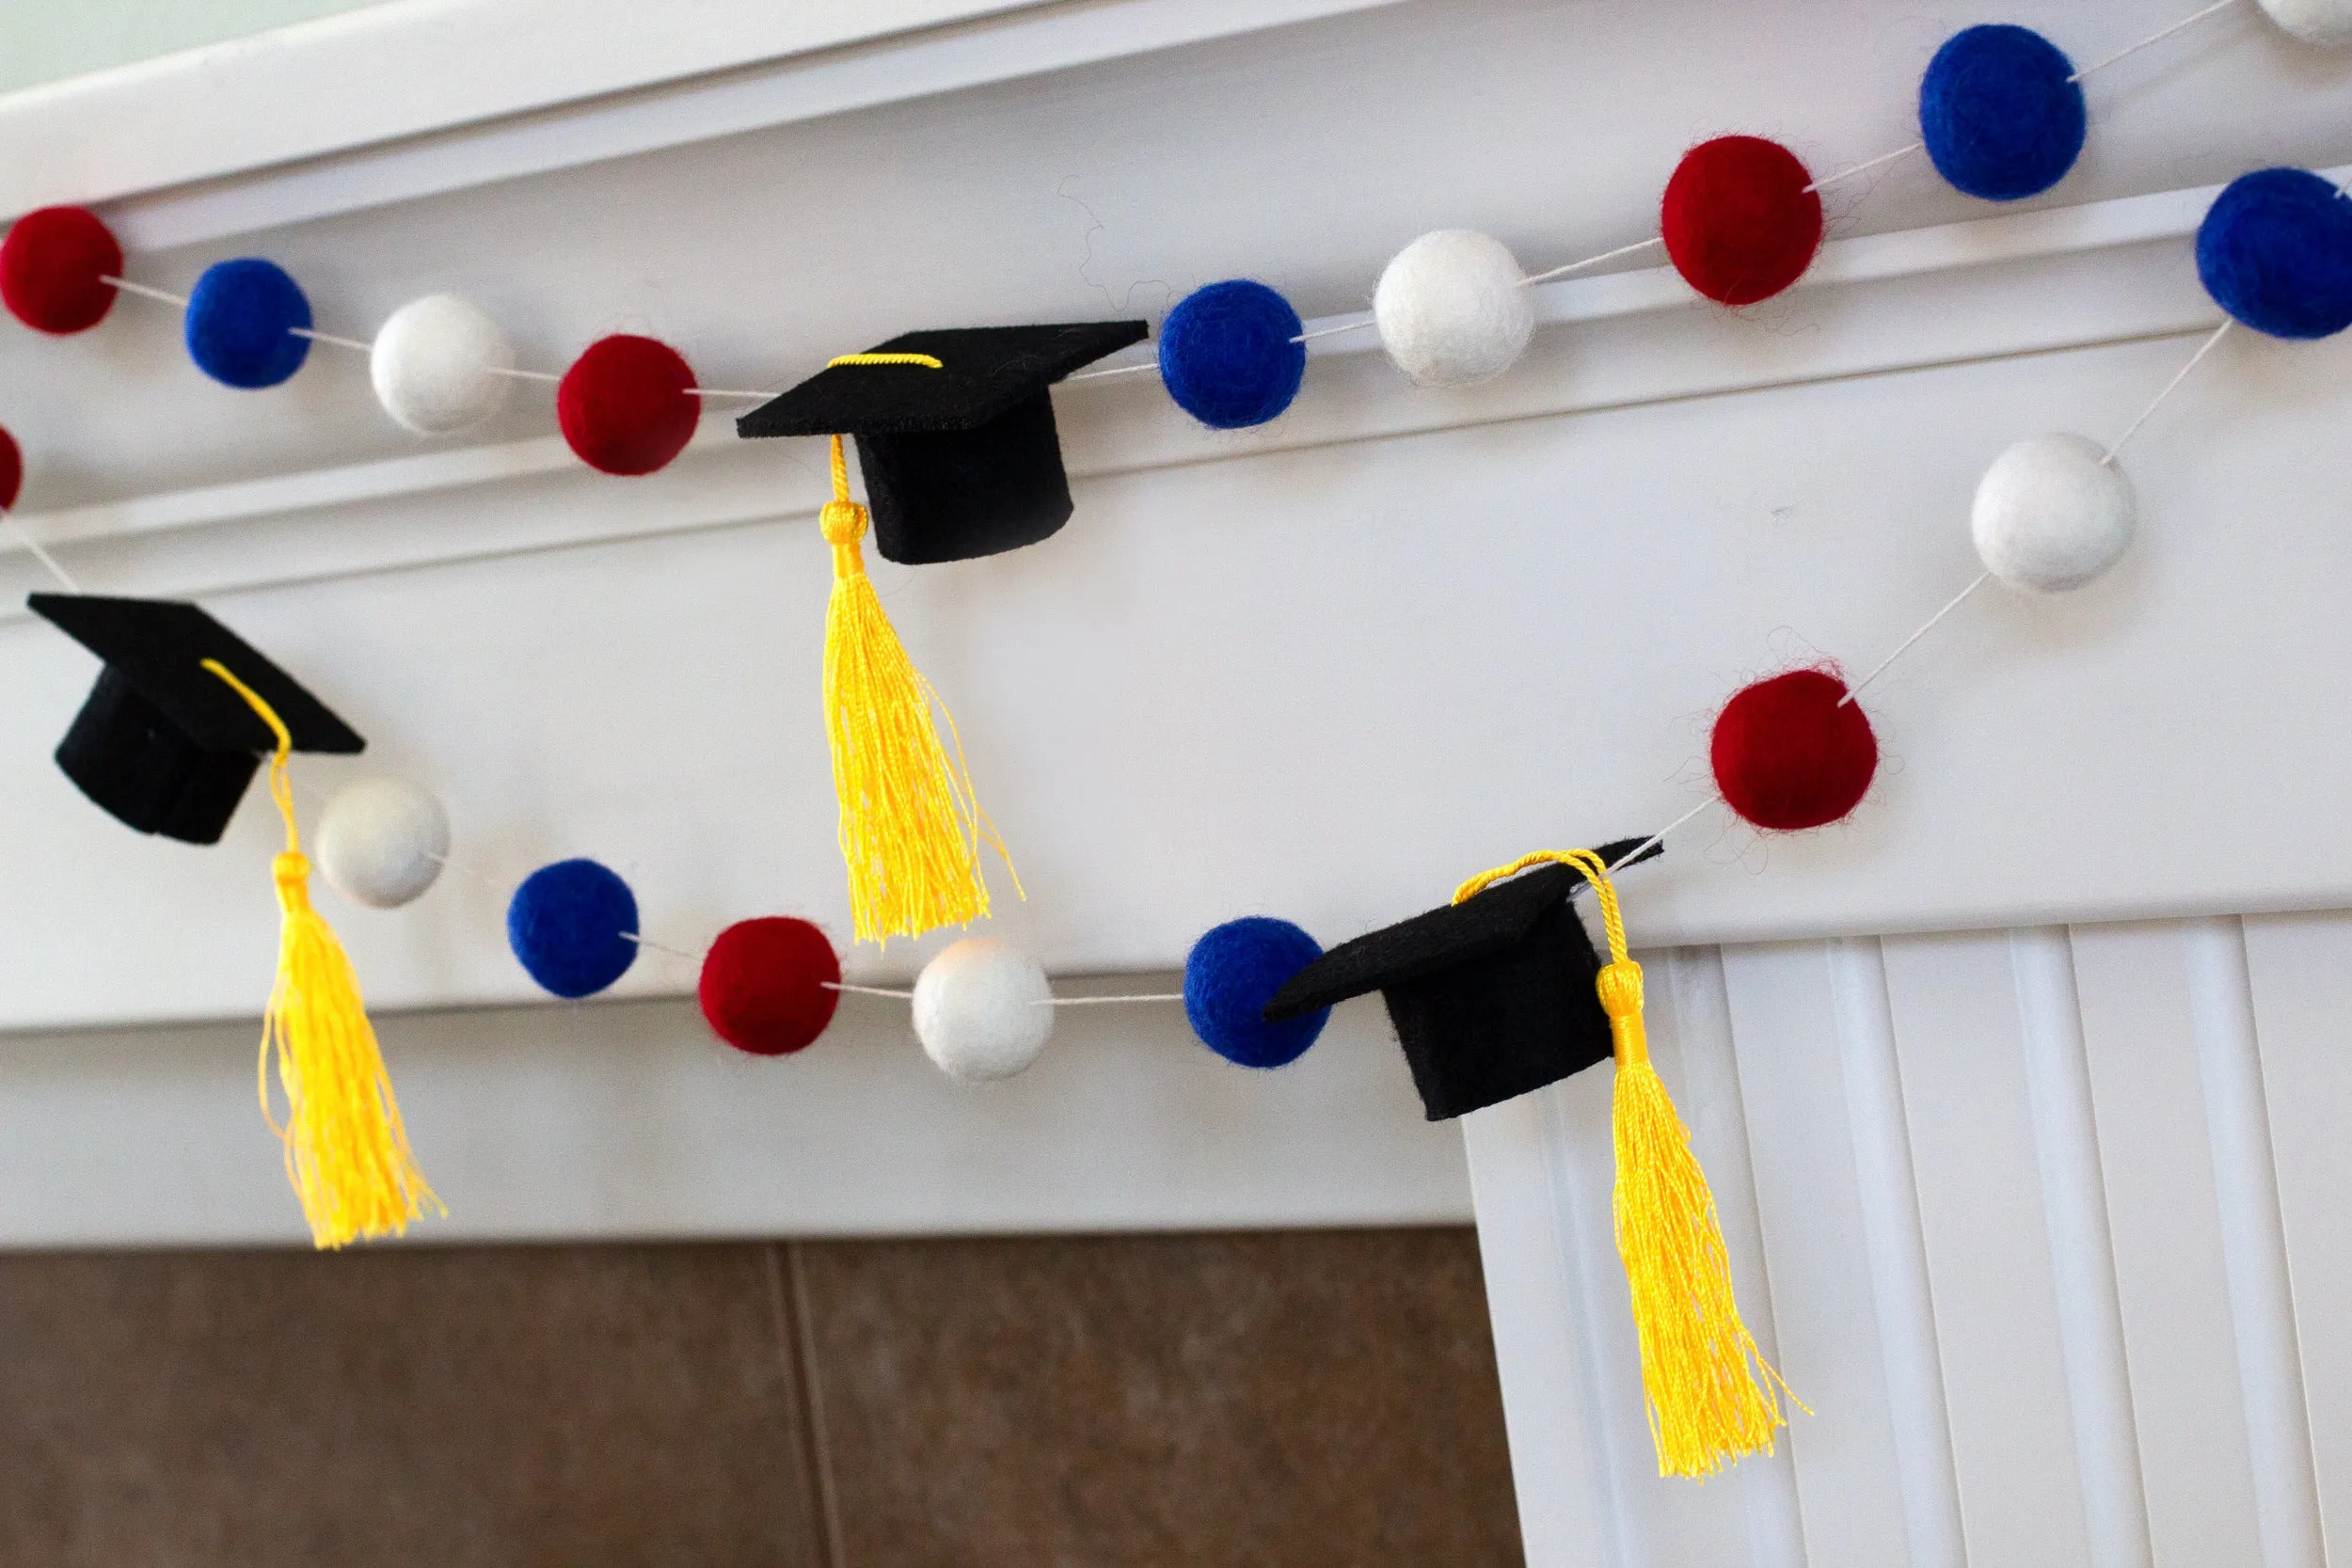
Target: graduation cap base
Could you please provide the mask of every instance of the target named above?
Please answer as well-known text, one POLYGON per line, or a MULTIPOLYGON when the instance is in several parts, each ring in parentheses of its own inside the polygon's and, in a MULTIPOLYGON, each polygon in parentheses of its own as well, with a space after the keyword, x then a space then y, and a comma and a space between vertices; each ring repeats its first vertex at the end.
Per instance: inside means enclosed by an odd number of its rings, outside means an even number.
POLYGON ((104 670, 54 755, 60 769, 95 803, 135 830, 200 846, 217 843, 261 762, 253 752, 211 751, 198 745, 113 670, 104 670))
MULTIPOLYGON (((1570 900, 1581 880, 1567 865, 1548 863, 1450 905, 1343 944, 1295 974, 1263 1009, 1267 1022, 1280 1022, 1376 989, 1381 991, 1429 1120, 1445 1120, 1542 1088, 1611 1057, 1613 1032, 1595 990, 1601 960, 1570 900)), ((1600 847, 1603 860, 1620 859, 1644 847, 1643 839, 1624 839, 1600 847)), ((1647 861, 1661 851, 1653 844, 1637 858, 1647 861)))
POLYGON ((362 738, 291 676, 194 603, 36 593, 27 606, 76 640, 103 661, 97 681, 54 755, 60 768, 92 801, 133 829, 199 846, 218 842, 261 762, 278 738, 236 693, 207 671, 208 661, 236 673, 264 700, 286 729, 292 750, 353 754, 364 749, 362 738))
POLYGON ((980 428, 915 435, 856 437, 879 550, 887 561, 909 565, 931 564, 1000 553, 1042 541, 1058 531, 1073 513, 1073 504, 1059 452, 1051 396, 1041 391, 980 428), (953 529, 934 527, 931 518, 954 516, 953 529))

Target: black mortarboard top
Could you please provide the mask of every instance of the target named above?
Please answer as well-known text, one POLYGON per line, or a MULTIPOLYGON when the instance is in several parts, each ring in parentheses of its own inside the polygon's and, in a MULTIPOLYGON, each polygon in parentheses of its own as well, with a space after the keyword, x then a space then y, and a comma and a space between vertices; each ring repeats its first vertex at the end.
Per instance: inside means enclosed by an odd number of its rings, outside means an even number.
POLYGON ((925 355, 940 361, 938 369, 914 364, 835 364, 738 420, 742 437, 832 435, 855 436, 879 550, 886 559, 909 565, 977 558, 1037 543, 1058 531, 1073 510, 1047 387, 1073 371, 1148 336, 1142 320, 1023 326, 943 329, 906 333, 876 347, 874 355, 925 355))
POLYGON ((364 750, 364 740, 290 676, 193 603, 36 593, 27 604, 102 658, 105 667, 55 755, 62 770, 94 801, 132 828, 201 845, 218 841, 262 758, 277 747, 271 730, 236 691, 202 666, 206 658, 217 660, 262 696, 286 723, 296 751, 351 754, 364 750))
MULTIPOLYGON (((1569 898, 1587 883, 1578 872, 1560 863, 1549 863, 1488 887, 1460 904, 1445 906, 1340 945, 1295 975, 1263 1007, 1263 1018, 1274 1022, 1378 990, 1383 995, 1429 1119, 1441 1121, 1541 1088, 1612 1056, 1613 1033, 1595 989, 1601 962, 1569 898)), ((1601 846, 1595 853, 1611 865, 1646 842, 1629 838, 1601 846)), ((1638 860, 1661 854, 1663 846, 1651 845, 1638 860)))

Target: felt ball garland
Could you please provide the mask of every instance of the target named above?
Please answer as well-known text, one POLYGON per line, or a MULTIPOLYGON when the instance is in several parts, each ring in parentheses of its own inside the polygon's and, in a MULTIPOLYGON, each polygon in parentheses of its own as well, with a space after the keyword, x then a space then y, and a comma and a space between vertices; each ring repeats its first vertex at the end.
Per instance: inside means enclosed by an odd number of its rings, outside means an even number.
POLYGON ((1715 721, 1710 739, 1710 763, 1719 792, 1735 812, 1759 829, 1794 832, 1822 826, 1846 816, 1867 793, 1875 772, 1879 753, 1873 733, 1858 703, 1848 702, 1845 680, 1827 669, 1802 669, 1751 684, 1735 694, 1715 721))
POLYGON ((971 937, 948 945, 931 959, 919 974, 911 1002, 914 1030, 929 1056, 947 1075, 969 1082, 992 1081, 1019 1074, 1035 1062, 1052 1034, 1054 1020, 1050 984, 1037 960, 1001 942, 971 937))
POLYGON ((1221 1057, 1245 1067, 1278 1068, 1294 1061, 1314 1043, 1328 1020, 1328 1007, 1271 1023, 1261 1013, 1280 987, 1324 954, 1311 935, 1291 922, 1264 917, 1245 917, 1217 926, 1195 941, 1184 967, 1184 1001, 1188 1021, 1198 1037, 1221 1057))
POLYGON ((432 793, 405 781, 389 777, 357 781, 339 789, 321 816, 315 843, 320 866, 331 886, 351 900, 374 909, 395 909, 412 902, 432 887, 447 861, 451 833, 445 810, 432 793))
POLYGON ((0 514, 12 510, 21 492, 24 469, 21 449, 12 435, 4 428, 0 428, 0 514))
POLYGON ((1779 293, 1804 274, 1820 245, 1823 228, 1821 201, 1804 165, 1785 147, 1758 136, 1728 135, 1703 143, 1685 153, 1667 183, 1661 203, 1661 234, 1672 264, 1700 294, 1727 306, 1750 305, 1779 293))
POLYGON ((2352 0, 2261 0, 2262 8, 2274 24, 2303 43, 2320 47, 2340 47, 2352 43, 2352 0))
POLYGON ((2007 449, 1986 471, 1975 495, 1971 522, 1974 544, 1987 569, 2010 587, 2039 594, 2071 592, 2104 575, 2128 548, 2136 529, 2136 508, 2130 483, 2099 444, 2078 435, 2054 434, 2026 438, 2007 449))
POLYGON ((1210 284, 1187 295, 1169 311, 1159 331, 1158 360, 1162 380, 1171 399, 1201 423, 1216 429, 1237 429, 1262 424, 1280 415, 1295 397, 1302 381, 1306 356, 1301 318, 1279 292, 1252 280, 1237 279, 1210 284))
POLYGON ((1990 200, 2013 200, 2036 195, 2055 185, 2074 166, 2085 141, 2088 119, 2083 90, 2067 55, 2037 32, 2010 24, 1969 26, 1939 48, 1921 80, 1918 119, 1926 150, 1942 177, 1965 194, 1990 200))
POLYGON ((687 361, 676 351, 656 340, 636 335, 613 335, 593 343, 564 374, 557 391, 559 427, 571 450, 592 467, 616 476, 643 476, 665 467, 692 438, 700 415, 700 402, 691 394, 696 381, 687 361))
POLYGON ((120 245, 106 225, 93 214, 80 207, 56 206, 36 210, 18 219, 0 242, 0 302, 25 325, 52 335, 72 334, 94 326, 106 316, 119 293, 105 278, 121 276, 124 259, 120 245))
POLYGON ((592 859, 570 859, 541 867, 523 881, 513 896, 507 913, 508 938, 515 956, 536 983, 556 996, 576 999, 595 994, 615 983, 633 964, 637 952, 638 911, 633 893, 618 875, 592 859))
POLYGON ((2303 341, 2328 337, 2352 325, 2352 202, 2328 181, 2304 170, 2278 166, 2240 176, 2221 191, 2201 224, 2195 246, 2199 274, 2210 296, 2235 320, 2273 337, 2303 341))
POLYGON ((1492 237, 1465 229, 1425 233, 1396 255, 1384 268, 1374 296, 1374 314, 1383 345, 1393 362, 1418 386, 1466 387, 1492 380, 1509 369, 1526 349, 1534 325, 1534 308, 1520 266, 1509 249, 1492 237))
POLYGON ((447 293, 424 296, 401 308, 381 326, 371 348, 371 383, 383 408, 398 424, 421 436, 453 434, 481 424, 495 416, 504 404, 513 383, 505 373, 516 363, 513 346, 496 321, 471 301, 447 293))
POLYGON ((295 333, 312 326, 311 308, 301 289, 285 271, 267 260, 246 258, 216 262, 200 276, 189 298, 184 318, 184 342, 192 359, 209 377, 239 389, 259 389, 282 384, 302 368, 310 341, 295 333))
POLYGON ((731 1047, 754 1055, 774 1056, 796 1053, 815 1041, 830 1024, 839 1002, 840 959, 823 931, 805 919, 764 917, 737 923, 723 930, 703 961, 697 993, 702 1012, 714 1033, 731 1047))

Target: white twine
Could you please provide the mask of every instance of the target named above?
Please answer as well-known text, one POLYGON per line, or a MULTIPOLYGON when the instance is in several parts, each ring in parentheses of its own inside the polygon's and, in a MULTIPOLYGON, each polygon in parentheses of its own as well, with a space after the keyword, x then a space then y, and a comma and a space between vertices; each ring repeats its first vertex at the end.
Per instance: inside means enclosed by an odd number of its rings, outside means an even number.
POLYGON ((100 281, 109 284, 121 292, 172 305, 183 309, 186 309, 189 302, 187 298, 168 292, 112 276, 101 275, 100 281))
POLYGON ((1156 360, 1152 360, 1136 364, 1078 372, 1066 377, 1065 381, 1073 382, 1127 375, 1147 372, 1156 373, 1160 368, 1156 360))
POLYGON ((1564 277, 1610 261, 1663 245, 1664 241, 1662 236, 1655 236, 1534 275, 1522 277, 1518 286, 1528 287, 1564 277))
POLYGON ((70 594, 79 594, 83 592, 77 583, 62 567, 23 524, 15 518, 9 509, 0 508, 0 524, 12 526, 16 538, 70 594))
POLYGON ((1842 707, 1852 703, 1910 648, 1991 578, 1993 573, 1988 570, 1979 575, 1909 636, 1889 654, 1859 683, 1851 689, 1836 705, 1842 707))
POLYGON ((2118 62, 2236 4, 2239 0, 2216 0, 2213 4, 2088 67, 2078 71, 2068 80, 2078 83, 2090 75, 2118 62))
POLYGON ((301 327, 288 327, 290 335, 356 352, 373 355, 373 343, 301 327))
POLYGON ((1803 188, 1804 193, 1815 193, 1875 167, 1884 165, 1924 150, 1925 141, 1915 141, 1889 153, 1885 153, 1818 180, 1803 188))
POLYGON ((1721 795, 1711 795, 1606 868, 1612 875, 1627 866, 1663 842, 1668 835, 1687 824, 1712 806, 1721 802, 1721 795))
POLYGON ((619 932, 621 938, 644 948, 662 953, 699 964, 706 960, 707 955, 673 947, 633 932, 619 932))
POLYGON ((2112 467, 2121 450, 2184 382, 2230 330, 2233 321, 2226 319, 2207 338, 2192 356, 2131 423, 2107 450, 2101 461, 2102 467, 2112 467))

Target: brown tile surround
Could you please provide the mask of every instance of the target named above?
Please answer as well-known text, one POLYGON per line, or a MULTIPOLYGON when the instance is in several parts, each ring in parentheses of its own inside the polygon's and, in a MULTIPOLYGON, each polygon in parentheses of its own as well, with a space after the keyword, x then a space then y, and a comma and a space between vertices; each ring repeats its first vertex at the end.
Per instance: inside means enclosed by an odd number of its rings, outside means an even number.
POLYGON ((376 1250, 326 1258, 275 1252, 0 1257, 0 1565, 56 1568, 841 1568, 1170 1564, 1508 1564, 1519 1555, 1475 1240, 1464 1230, 1226 1236, 376 1250))

